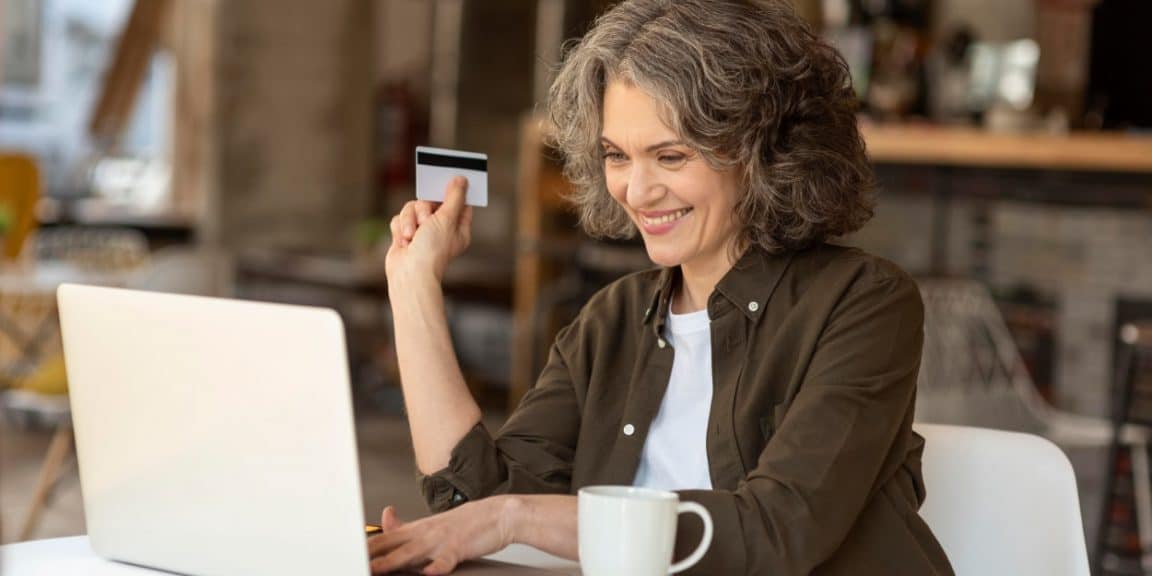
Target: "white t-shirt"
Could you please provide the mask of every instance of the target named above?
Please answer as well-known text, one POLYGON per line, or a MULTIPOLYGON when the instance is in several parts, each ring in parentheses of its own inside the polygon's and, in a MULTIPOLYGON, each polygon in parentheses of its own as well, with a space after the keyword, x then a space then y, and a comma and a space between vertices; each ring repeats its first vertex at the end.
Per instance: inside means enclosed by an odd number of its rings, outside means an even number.
POLYGON ((667 490, 712 489, 706 446, 707 433, 713 389, 710 321, 706 310, 684 314, 669 314, 665 337, 675 350, 670 380, 658 413, 653 422, 645 443, 634 485, 667 490))

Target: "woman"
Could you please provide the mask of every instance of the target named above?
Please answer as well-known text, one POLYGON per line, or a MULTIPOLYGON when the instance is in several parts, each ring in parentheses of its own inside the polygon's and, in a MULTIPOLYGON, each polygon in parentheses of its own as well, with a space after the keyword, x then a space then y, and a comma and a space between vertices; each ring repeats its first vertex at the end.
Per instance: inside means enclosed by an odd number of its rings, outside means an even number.
MULTIPOLYGON (((890 263, 825 241, 857 230, 872 214, 872 175, 854 117, 854 98, 845 64, 792 11, 787 0, 629 0, 615 7, 569 52, 549 94, 551 133, 565 160, 583 226, 592 235, 618 237, 639 233, 657 269, 628 276, 601 290, 557 337, 539 381, 495 437, 484 428, 451 350, 440 283, 446 265, 468 245, 472 216, 460 180, 451 185, 444 205, 412 201, 394 218, 387 267, 402 381, 423 492, 438 515, 404 525, 386 508, 384 534, 369 540, 374 572, 421 565, 428 574, 450 572, 459 561, 492 553, 511 543, 524 543, 570 559, 577 556, 576 490, 589 484, 634 484, 674 490, 710 509, 717 535, 695 574, 951 574, 941 547, 916 512, 925 495, 918 465, 924 442, 911 429, 922 334, 922 306, 913 280, 890 263)), ((678 529, 678 558, 698 539, 699 525, 685 521, 678 529)))

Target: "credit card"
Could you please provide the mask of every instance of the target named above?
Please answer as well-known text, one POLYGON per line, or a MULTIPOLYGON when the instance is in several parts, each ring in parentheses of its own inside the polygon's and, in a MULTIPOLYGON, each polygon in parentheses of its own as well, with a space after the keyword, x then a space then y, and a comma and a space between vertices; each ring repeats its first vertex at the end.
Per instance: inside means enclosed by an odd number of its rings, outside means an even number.
POLYGON ((454 176, 460 175, 466 177, 468 181, 466 196, 466 204, 485 208, 488 204, 487 154, 420 146, 416 150, 416 193, 418 199, 443 203, 447 186, 454 176))

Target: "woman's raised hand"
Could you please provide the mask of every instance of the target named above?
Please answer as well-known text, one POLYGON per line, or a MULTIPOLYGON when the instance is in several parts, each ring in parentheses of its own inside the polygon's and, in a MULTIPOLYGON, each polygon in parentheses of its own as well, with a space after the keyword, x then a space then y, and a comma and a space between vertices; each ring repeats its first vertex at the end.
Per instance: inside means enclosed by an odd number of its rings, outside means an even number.
POLYGON ((430 274, 439 282, 443 279, 444 272, 449 262, 465 250, 470 243, 472 219, 472 207, 464 205, 468 180, 462 176, 457 176, 448 185, 443 204, 420 200, 407 202, 400 212, 391 221, 392 242, 386 256, 386 273, 391 283, 397 280, 399 275, 430 274))

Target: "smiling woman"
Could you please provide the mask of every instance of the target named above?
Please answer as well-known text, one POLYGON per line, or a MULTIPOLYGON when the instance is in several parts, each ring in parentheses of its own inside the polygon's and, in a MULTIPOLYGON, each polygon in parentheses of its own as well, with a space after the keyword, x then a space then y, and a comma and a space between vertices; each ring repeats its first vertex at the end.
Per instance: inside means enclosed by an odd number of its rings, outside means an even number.
MULTIPOLYGON (((679 499, 701 505, 714 522, 715 539, 691 574, 951 575, 948 559, 917 511, 925 494, 919 463, 925 441, 911 430, 924 311, 914 282, 891 263, 829 241, 860 228, 872 215, 872 176, 854 117, 855 101, 844 61, 792 12, 789 0, 626 0, 604 15, 567 54, 549 95, 551 136, 564 158, 583 226, 592 236, 641 236, 656 269, 627 276, 599 291, 558 335, 538 381, 498 434, 485 429, 455 361, 444 317, 440 280, 449 261, 467 247, 472 219, 460 180, 449 187, 444 205, 410 202, 394 219, 387 268, 401 377, 424 495, 437 515, 405 525, 385 509, 384 532, 370 541, 375 572, 421 565, 426 573, 448 572, 459 563, 519 541, 571 559, 577 557, 577 491, 591 485, 628 485, 676 491, 679 499)), ((676 525, 678 559, 701 541, 700 523, 676 525)))
POLYGON ((603 109, 604 179, 608 192, 642 234, 647 252, 654 263, 667 267, 680 266, 685 282, 673 306, 679 312, 703 309, 711 290, 731 266, 739 224, 733 213, 742 188, 738 173, 732 168, 715 168, 700 154, 681 140, 661 119, 659 103, 632 83, 616 79, 605 90, 603 109))
POLYGON ((596 236, 629 237, 635 232, 626 214, 602 194, 605 175, 600 162, 600 140, 608 119, 606 88, 617 82, 640 88, 656 101, 662 125, 714 167, 733 169, 748 193, 741 196, 735 212, 744 243, 757 244, 769 252, 800 249, 829 237, 841 236, 859 229, 872 215, 873 176, 855 120, 857 103, 846 64, 836 51, 815 37, 804 21, 797 17, 788 1, 738 2, 692 2, 679 9, 665 10, 662 2, 623 3, 603 18, 568 56, 550 91, 550 135, 553 145, 565 154, 565 174, 574 186, 572 200, 577 204, 585 230, 596 236))

